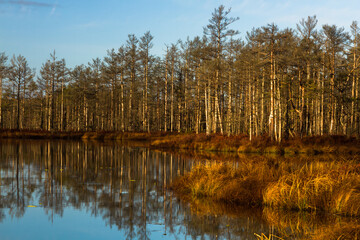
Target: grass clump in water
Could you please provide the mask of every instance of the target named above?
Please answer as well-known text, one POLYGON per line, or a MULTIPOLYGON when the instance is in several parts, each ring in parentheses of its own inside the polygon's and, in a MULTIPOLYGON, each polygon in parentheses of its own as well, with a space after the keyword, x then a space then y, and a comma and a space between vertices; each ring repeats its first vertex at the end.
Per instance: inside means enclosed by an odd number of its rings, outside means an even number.
POLYGON ((268 185, 264 193, 264 204, 277 208, 292 209, 310 211, 323 211, 350 216, 360 216, 360 207, 358 203, 360 202, 360 170, 359 165, 354 162, 316 162, 307 164, 295 171, 282 176, 276 181, 268 185))
POLYGON ((217 201, 222 201, 231 203, 235 203, 243 205, 261 205, 263 196, 261 196, 269 181, 273 181, 275 177, 273 173, 267 170, 269 169, 267 164, 264 160, 263 162, 251 162, 244 164, 236 168, 227 163, 214 163, 210 165, 201 165, 194 167, 192 171, 186 175, 179 178, 173 183, 172 188, 178 193, 185 195, 189 195, 193 197, 209 197, 217 201))
POLYGON ((360 165, 357 161, 347 160, 315 161, 310 158, 304 162, 288 161, 290 162, 264 158, 257 158, 231 164, 222 162, 196 166, 191 172, 179 178, 173 183, 172 188, 179 194, 198 198, 207 197, 213 200, 234 203, 242 205, 265 205, 274 208, 315 212, 325 212, 348 216, 360 216, 360 165))

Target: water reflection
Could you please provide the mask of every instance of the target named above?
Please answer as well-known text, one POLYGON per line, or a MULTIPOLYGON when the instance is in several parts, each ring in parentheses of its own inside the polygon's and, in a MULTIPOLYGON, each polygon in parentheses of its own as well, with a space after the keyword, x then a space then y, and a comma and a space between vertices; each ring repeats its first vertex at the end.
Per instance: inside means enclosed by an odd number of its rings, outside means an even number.
MULTIPOLYGON (((176 177, 189 171, 196 161, 180 155, 157 151, 153 151, 146 148, 122 146, 118 144, 92 143, 65 141, 2 141, 0 147, 0 230, 0 237, 5 235, 9 238, 17 238, 17 232, 1 228, 1 225, 6 226, 14 224, 19 231, 27 226, 11 221, 15 218, 25 218, 26 213, 33 207, 43 210, 39 218, 46 218, 55 228, 59 218, 66 218, 68 209, 75 209, 78 216, 83 216, 79 213, 88 213, 79 221, 72 223, 80 227, 88 224, 89 215, 93 218, 101 218, 105 225, 101 231, 111 228, 118 229, 110 238, 117 237, 131 239, 197 239, 228 239, 232 238, 254 239, 254 232, 261 232, 268 233, 270 228, 263 219, 261 210, 252 211, 205 203, 188 205, 179 201, 167 188, 176 177)), ((64 232, 72 229, 63 229, 64 232)))

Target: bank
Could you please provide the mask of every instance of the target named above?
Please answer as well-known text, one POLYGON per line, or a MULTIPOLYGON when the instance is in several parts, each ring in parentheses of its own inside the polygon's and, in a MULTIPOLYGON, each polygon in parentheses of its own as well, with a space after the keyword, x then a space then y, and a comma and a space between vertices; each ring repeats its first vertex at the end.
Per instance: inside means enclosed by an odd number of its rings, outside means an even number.
POLYGON ((156 132, 151 133, 145 132, 126 132, 104 131, 89 131, 85 132, 79 131, 54 131, 32 130, 0 130, 0 138, 41 139, 78 139, 100 141, 112 140, 121 141, 141 141, 146 142, 147 146, 158 149, 180 149, 197 151, 234 152, 264 154, 270 153, 279 154, 288 154, 292 155, 301 154, 308 154, 312 155, 328 153, 349 154, 360 154, 360 140, 354 137, 349 137, 340 135, 310 136, 299 138, 293 138, 279 142, 274 141, 266 135, 254 137, 250 142, 248 135, 237 135, 229 136, 218 134, 213 134, 207 135, 203 133, 198 134, 192 133, 156 132))

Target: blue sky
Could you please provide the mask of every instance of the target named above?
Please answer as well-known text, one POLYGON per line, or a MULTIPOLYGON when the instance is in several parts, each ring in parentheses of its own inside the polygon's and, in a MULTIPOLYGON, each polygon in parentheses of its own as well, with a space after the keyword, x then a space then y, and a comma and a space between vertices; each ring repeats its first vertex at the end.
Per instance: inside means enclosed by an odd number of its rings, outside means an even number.
POLYGON ((197 35, 202 35, 203 27, 207 24, 213 10, 221 4, 232 8, 231 16, 240 17, 240 20, 233 24, 232 28, 240 31, 239 37, 244 38, 247 31, 274 22, 281 28, 290 27, 295 28, 297 23, 308 16, 316 15, 319 21, 318 28, 325 24, 335 24, 349 29, 349 25, 355 20, 360 22, 360 0, 227 0, 221 1, 209 0, 72 0, 0 0, 0 52, 4 52, 9 56, 21 54, 27 58, 30 66, 39 70, 42 64, 49 58, 49 54, 54 50, 59 58, 65 58, 69 67, 88 62, 97 57, 103 58, 106 54, 106 50, 119 47, 126 42, 127 35, 132 33, 139 37, 148 30, 154 36, 152 54, 162 55, 166 44, 174 43, 179 39, 185 40, 187 36, 191 38, 197 35))

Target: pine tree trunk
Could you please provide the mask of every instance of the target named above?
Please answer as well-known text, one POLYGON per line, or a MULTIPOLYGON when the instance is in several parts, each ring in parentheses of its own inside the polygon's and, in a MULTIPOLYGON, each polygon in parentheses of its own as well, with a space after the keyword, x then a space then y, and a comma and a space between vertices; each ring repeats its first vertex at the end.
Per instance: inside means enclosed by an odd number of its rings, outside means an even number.
POLYGON ((227 133, 229 137, 231 134, 232 115, 232 69, 230 69, 229 74, 228 91, 228 102, 227 119, 227 133))
POLYGON ((188 99, 187 98, 188 92, 187 87, 188 89, 188 60, 186 57, 185 70, 184 88, 184 110, 183 108, 184 114, 184 121, 185 131, 188 131, 189 129, 189 124, 188 107, 188 102, 187 104, 188 99))
MULTIPOLYGON (((83 98, 83 125, 85 132, 87 129, 87 101, 85 93, 84 93, 83 98)), ((84 91, 85 92, 85 88, 84 91)))
POLYGON ((175 69, 174 68, 175 61, 176 60, 172 59, 171 66, 171 98, 170 115, 170 131, 172 132, 174 129, 174 73, 175 69))
POLYGON ((196 106, 195 115, 196 113, 195 120, 195 133, 198 134, 200 130, 200 119, 201 113, 200 106, 201 108, 200 101, 200 80, 198 74, 200 66, 200 63, 199 65, 195 71, 195 77, 197 85, 196 88, 196 106))
POLYGON ((265 122, 264 103, 264 99, 265 95, 264 97, 265 87, 265 73, 263 70, 263 74, 261 82, 261 114, 260 125, 261 133, 263 133, 265 128, 264 124, 265 122))
POLYGON ((249 125, 249 137, 250 141, 252 141, 253 131, 252 125, 253 121, 252 102, 252 87, 250 75, 250 70, 249 68, 248 90, 248 107, 249 125))
POLYGON ((181 101, 178 101, 178 108, 177 123, 177 130, 180 134, 181 130, 181 112, 182 110, 181 101))
POLYGON ((20 78, 18 83, 17 90, 17 121, 16 126, 18 130, 21 129, 20 121, 21 115, 21 108, 20 110, 21 105, 20 92, 20 87, 21 85, 20 78))
POLYGON ((121 131, 124 132, 125 128, 124 110, 124 84, 123 73, 121 73, 121 90, 120 88, 121 93, 121 97, 120 101, 121 107, 121 131))
POLYGON ((129 99, 128 116, 128 131, 132 131, 132 122, 133 124, 132 120, 133 116, 132 115, 132 109, 133 87, 133 77, 131 72, 131 81, 129 95, 129 99))
POLYGON ((273 56, 273 52, 271 50, 270 59, 270 105, 269 124, 269 135, 273 140, 274 138, 274 78, 273 74, 274 70, 273 56))
POLYGON ((331 65, 330 84, 330 105, 331 109, 330 118, 330 133, 332 136, 335 132, 336 124, 335 119, 335 115, 336 107, 334 95, 334 89, 335 71, 335 53, 333 50, 331 61, 331 65))
POLYGON ((281 142, 282 138, 282 111, 281 98, 282 98, 280 89, 281 83, 279 78, 277 86, 277 94, 278 110, 278 134, 277 141, 280 142, 281 142))
POLYGON ((50 129, 53 130, 54 128, 55 111, 55 96, 54 98, 55 94, 55 76, 53 76, 53 78, 51 80, 51 108, 50 106, 51 112, 51 117, 50 115, 51 120, 50 125, 50 129))
POLYGON ((211 131, 211 120, 210 111, 211 113, 210 104, 210 87, 208 84, 205 88, 205 108, 206 126, 206 135, 210 135, 211 131))
POLYGON ((167 129, 167 101, 168 95, 167 97, 168 91, 168 57, 166 54, 166 59, 165 74, 165 78, 164 101, 164 130, 166 133, 167 129))
POLYGON ((353 60, 353 67, 354 71, 352 80, 351 93, 352 98, 351 107, 351 131, 354 131, 356 128, 355 124, 356 114, 355 107, 356 95, 355 97, 357 82, 357 71, 354 70, 357 68, 356 59, 357 40, 357 35, 355 31, 354 39, 353 60))
POLYGON ((145 111, 145 128, 147 132, 150 132, 149 118, 148 107, 148 59, 146 60, 145 73, 145 111))
POLYGON ((60 122, 60 130, 63 131, 64 129, 64 120, 63 122, 64 118, 64 81, 62 78, 61 85, 61 110, 60 119, 61 117, 60 122))

